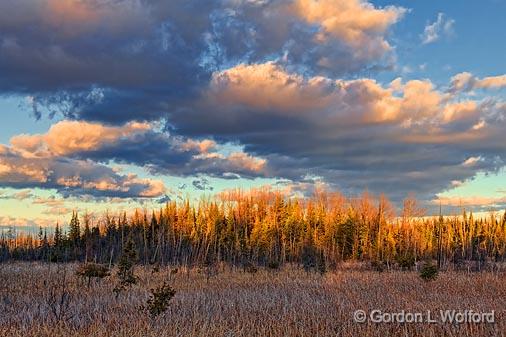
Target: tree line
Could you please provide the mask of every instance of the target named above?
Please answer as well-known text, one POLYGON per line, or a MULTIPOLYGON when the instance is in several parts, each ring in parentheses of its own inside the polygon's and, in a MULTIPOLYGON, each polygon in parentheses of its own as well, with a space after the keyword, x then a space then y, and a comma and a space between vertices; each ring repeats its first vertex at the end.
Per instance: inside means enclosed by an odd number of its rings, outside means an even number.
POLYGON ((312 198, 293 198, 280 192, 264 189, 247 191, 236 190, 224 192, 213 198, 203 199, 194 204, 187 200, 182 202, 169 202, 159 209, 149 211, 136 209, 131 212, 107 213, 97 220, 88 214, 73 213, 68 226, 57 225, 51 235, 42 229, 37 236, 29 235, 10 237, 3 235, 0 239, 0 259, 4 261, 12 259, 52 261, 56 262, 83 261, 112 264, 117 261, 127 241, 133 241, 140 263, 161 265, 166 264, 194 266, 225 262, 232 265, 245 267, 255 265, 277 268, 285 263, 301 263, 307 268, 332 267, 346 260, 369 261, 377 265, 390 265, 409 266, 421 260, 436 259, 439 267, 475 261, 481 264, 492 261, 504 261, 506 253, 506 212, 500 217, 493 215, 478 219, 465 211, 460 216, 446 217, 424 217, 424 211, 413 197, 405 198, 400 214, 395 214, 393 206, 384 195, 376 197, 366 192, 356 198, 348 198, 337 192, 317 191, 312 198))

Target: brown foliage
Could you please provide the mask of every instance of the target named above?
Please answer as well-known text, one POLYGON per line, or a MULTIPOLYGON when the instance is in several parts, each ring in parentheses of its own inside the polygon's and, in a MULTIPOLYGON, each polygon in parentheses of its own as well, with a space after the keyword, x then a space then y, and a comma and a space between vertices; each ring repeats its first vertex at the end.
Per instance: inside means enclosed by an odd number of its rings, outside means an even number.
MULTIPOLYGON (((144 304, 151 288, 155 289, 168 278, 169 269, 165 268, 153 275, 149 267, 138 267, 139 286, 131 288, 126 295, 116 299, 111 291, 115 284, 113 278, 107 278, 95 287, 83 288, 78 277, 66 277, 65 287, 71 301, 64 311, 66 318, 57 323, 49 309, 44 304, 49 280, 62 280, 62 270, 42 264, 30 263, 0 264, 0 313, 0 336, 25 337, 94 336, 98 337, 121 336, 135 337, 178 336, 198 337, 217 336, 249 337, 254 336, 340 336, 344 337, 423 336, 500 336, 506 329, 506 294, 505 271, 476 273, 444 272, 433 282, 423 282, 416 272, 378 272, 364 270, 362 265, 343 263, 336 272, 328 272, 322 277, 287 265, 279 272, 273 273, 261 268, 254 275, 226 269, 208 282, 206 276, 193 270, 172 276, 171 286, 177 290, 177 295, 171 299, 165 314, 154 321, 139 313, 138 308, 144 304), (355 323, 352 317, 356 309, 368 310, 377 309, 387 312, 402 310, 420 312, 467 308, 483 311, 495 310, 495 324, 399 324, 355 323)), ((74 265, 62 265, 68 276, 73 274, 74 265)))

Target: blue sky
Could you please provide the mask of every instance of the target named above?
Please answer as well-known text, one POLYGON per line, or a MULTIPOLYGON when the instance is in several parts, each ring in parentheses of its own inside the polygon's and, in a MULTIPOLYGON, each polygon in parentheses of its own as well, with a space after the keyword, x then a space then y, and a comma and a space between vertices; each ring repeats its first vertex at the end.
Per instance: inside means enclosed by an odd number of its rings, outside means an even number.
POLYGON ((365 1, 359 0, 211 1, 203 5, 197 1, 103 2, 97 7, 90 2, 45 0, 38 3, 24 0, 0 3, 0 115, 0 225, 48 225, 65 220, 73 209, 101 213, 108 209, 155 208, 166 200, 195 199, 229 189, 269 186, 300 195, 310 195, 315 188, 339 190, 350 196, 367 190, 375 194, 384 193, 398 204, 412 191, 429 209, 440 202, 449 208, 462 206, 480 211, 503 208, 506 203, 506 136, 502 135, 506 123, 505 26, 503 19, 506 2, 495 0, 476 2, 450 1, 365 1))

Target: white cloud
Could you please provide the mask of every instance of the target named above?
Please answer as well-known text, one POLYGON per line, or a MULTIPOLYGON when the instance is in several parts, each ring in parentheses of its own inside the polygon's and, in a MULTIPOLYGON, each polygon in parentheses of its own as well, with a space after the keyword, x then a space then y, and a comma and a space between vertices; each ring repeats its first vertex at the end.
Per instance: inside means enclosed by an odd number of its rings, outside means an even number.
POLYGON ((452 34, 455 22, 455 19, 447 18, 444 13, 438 13, 436 21, 432 23, 427 24, 424 30, 423 34, 420 35, 423 44, 427 44, 435 42, 443 36, 448 36, 452 34))

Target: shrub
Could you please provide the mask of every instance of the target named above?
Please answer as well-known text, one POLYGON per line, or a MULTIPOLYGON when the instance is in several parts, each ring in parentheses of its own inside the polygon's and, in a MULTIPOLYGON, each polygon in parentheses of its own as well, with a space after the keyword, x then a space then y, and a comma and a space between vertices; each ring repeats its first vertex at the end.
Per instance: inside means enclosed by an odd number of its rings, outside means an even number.
POLYGON ((397 262, 401 270, 411 270, 415 265, 415 258, 410 254, 405 254, 407 255, 402 255, 397 258, 397 262))
POLYGON ((316 268, 318 272, 322 275, 326 273, 327 270, 327 266, 325 256, 323 250, 318 254, 316 262, 316 268))
POLYGON ((146 305, 143 309, 148 312, 152 319, 164 313, 168 309, 170 300, 173 298, 176 292, 167 282, 164 282, 159 288, 151 289, 151 293, 146 305))
POLYGON ((57 271, 49 281, 43 297, 47 310, 51 315, 51 323, 69 322, 74 316, 73 310, 71 310, 75 298, 69 288, 67 277, 67 270, 64 265, 62 268, 58 267, 57 271))
POLYGON ((384 271, 386 267, 386 263, 384 261, 378 260, 374 260, 370 262, 370 264, 372 269, 379 272, 383 272, 384 271))
POLYGON ((101 279, 110 275, 110 272, 108 267, 104 265, 93 263, 84 263, 77 268, 76 273, 77 275, 82 277, 84 278, 88 278, 88 282, 87 284, 89 288, 91 281, 92 277, 93 278, 101 279))
POLYGON ((154 264, 151 271, 152 274, 158 273, 160 270, 160 265, 157 263, 158 264, 154 264))
POLYGON ((267 265, 267 267, 271 270, 277 270, 280 268, 280 264, 279 261, 274 260, 270 260, 267 265))
POLYGON ((302 263, 303 267, 306 272, 307 273, 312 272, 310 271, 314 269, 317 267, 316 254, 315 250, 313 246, 309 244, 305 244, 302 251, 302 257, 301 255, 302 263))
POLYGON ((438 276, 438 267, 430 262, 426 262, 423 266, 420 271, 420 276, 423 280, 428 282, 429 281, 435 280, 438 276))
POLYGON ((246 262, 244 265, 244 271, 248 273, 253 274, 257 273, 258 270, 254 264, 250 262, 246 262))

